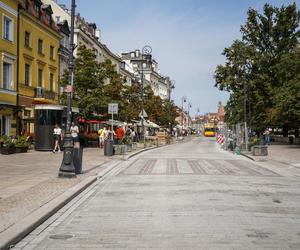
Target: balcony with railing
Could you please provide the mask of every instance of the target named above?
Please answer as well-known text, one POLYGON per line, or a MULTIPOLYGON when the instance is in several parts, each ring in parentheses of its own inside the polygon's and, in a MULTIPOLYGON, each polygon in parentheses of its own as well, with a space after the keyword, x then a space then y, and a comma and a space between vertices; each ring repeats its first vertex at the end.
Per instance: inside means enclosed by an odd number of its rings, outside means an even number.
POLYGON ((35 98, 38 99, 45 99, 52 100, 54 101, 58 95, 53 91, 46 90, 46 89, 42 87, 39 87, 35 88, 35 98))

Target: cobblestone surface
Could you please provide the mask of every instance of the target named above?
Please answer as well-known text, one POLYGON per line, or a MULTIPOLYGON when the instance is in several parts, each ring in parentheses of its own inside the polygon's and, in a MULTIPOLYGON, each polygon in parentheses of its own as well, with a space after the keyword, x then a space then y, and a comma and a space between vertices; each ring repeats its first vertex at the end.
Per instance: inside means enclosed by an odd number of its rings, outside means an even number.
MULTIPOLYGON (((47 203, 61 194, 71 187, 75 185, 91 174, 79 175, 75 178, 71 179, 63 179, 57 178, 59 168, 62 161, 63 154, 32 151, 24 154, 0 155, 0 233, 32 212, 47 203)), ((84 150, 83 166, 83 170, 87 171, 108 161, 98 149, 92 148, 84 150)))
POLYGON ((300 249, 300 179, 296 168, 292 168, 288 165, 260 162, 254 163, 246 158, 221 151, 212 140, 198 138, 188 143, 175 145, 148 152, 121 165, 119 170, 96 185, 77 201, 62 211, 18 244, 14 249, 300 249))

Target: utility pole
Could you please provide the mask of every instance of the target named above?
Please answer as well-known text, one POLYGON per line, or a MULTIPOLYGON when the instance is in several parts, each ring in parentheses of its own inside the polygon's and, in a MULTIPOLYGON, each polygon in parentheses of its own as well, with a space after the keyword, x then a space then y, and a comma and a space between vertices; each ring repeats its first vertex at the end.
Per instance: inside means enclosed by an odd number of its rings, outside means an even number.
POLYGON ((74 53, 74 34, 75 12, 76 7, 75 0, 72 0, 71 13, 71 25, 70 42, 69 65, 68 64, 69 76, 68 78, 69 82, 67 88, 67 121, 63 147, 64 147, 64 151, 63 160, 59 170, 59 177, 75 177, 75 169, 73 161, 73 139, 70 132, 70 128, 72 115, 72 103, 73 81, 74 59, 73 51, 74 53))

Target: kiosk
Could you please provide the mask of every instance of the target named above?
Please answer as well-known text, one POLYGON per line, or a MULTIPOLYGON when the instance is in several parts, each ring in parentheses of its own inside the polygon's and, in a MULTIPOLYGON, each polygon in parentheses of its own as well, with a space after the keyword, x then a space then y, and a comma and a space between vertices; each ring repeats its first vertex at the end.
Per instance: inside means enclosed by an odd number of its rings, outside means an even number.
POLYGON ((53 131, 54 129, 55 124, 60 124, 58 125, 62 126, 63 118, 64 107, 63 106, 55 105, 36 105, 35 108, 35 150, 45 151, 49 151, 53 149, 54 145, 53 131))

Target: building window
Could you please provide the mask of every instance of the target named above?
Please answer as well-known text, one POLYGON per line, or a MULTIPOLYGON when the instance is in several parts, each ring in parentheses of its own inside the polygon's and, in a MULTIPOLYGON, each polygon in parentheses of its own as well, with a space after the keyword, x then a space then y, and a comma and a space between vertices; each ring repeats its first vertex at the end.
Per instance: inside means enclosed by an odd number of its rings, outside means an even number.
POLYGON ((53 92, 54 90, 54 74, 52 73, 50 73, 50 91, 53 92))
POLYGON ((38 52, 42 54, 43 54, 43 40, 42 39, 38 39, 38 52))
POLYGON ((30 65, 29 64, 25 64, 25 84, 26 86, 30 86, 30 65))
POLYGON ((38 87, 42 87, 43 85, 43 71, 44 70, 40 69, 38 71, 38 87))
POLYGON ((7 62, 3 62, 3 69, 2 84, 2 88, 5 89, 9 90, 12 89, 13 81, 13 66, 12 64, 7 62))
POLYGON ((26 31, 25 34, 25 47, 28 47, 29 49, 30 45, 30 33, 26 31))
POLYGON ((59 23, 60 21, 60 16, 58 16, 54 17, 56 18, 56 23, 59 23))
POLYGON ((50 59, 54 60, 54 47, 52 46, 50 46, 50 59))
POLYGON ((13 37, 14 33, 13 28, 13 19, 10 18, 6 16, 3 16, 3 25, 2 38, 9 41, 13 41, 13 37))

